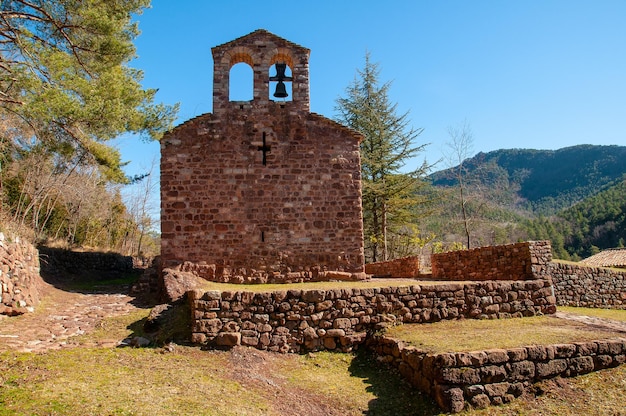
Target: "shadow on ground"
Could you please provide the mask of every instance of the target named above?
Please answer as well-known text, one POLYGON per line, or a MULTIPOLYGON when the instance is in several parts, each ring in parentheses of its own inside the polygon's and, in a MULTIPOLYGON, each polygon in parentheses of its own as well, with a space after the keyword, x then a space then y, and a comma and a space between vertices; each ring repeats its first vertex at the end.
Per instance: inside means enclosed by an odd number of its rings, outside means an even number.
MULTIPOLYGON (((40 262, 40 275, 45 282, 63 291, 85 294, 115 294, 130 295, 130 287, 142 276, 146 268, 120 267, 118 259, 124 256, 106 253, 89 253, 72 252, 75 262, 68 262, 66 258, 60 262, 57 256, 62 257, 67 251, 59 249, 40 248, 39 258, 40 262), (103 260, 97 269, 84 267, 85 262, 80 261, 81 253, 86 257, 91 257, 95 254, 101 254, 104 259, 110 258, 109 262, 103 260)), ((155 306, 158 302, 156 294, 147 293, 131 294, 134 298, 130 304, 143 308, 155 306)))
POLYGON ((379 363, 372 355, 366 352, 360 351, 355 357, 350 366, 349 370, 352 376, 364 379, 364 383, 368 384, 367 390, 375 395, 376 399, 370 400, 368 410, 363 414, 374 416, 392 415, 421 416, 429 416, 440 415, 441 411, 433 400, 426 395, 418 391, 401 377, 397 370, 384 364, 379 363))

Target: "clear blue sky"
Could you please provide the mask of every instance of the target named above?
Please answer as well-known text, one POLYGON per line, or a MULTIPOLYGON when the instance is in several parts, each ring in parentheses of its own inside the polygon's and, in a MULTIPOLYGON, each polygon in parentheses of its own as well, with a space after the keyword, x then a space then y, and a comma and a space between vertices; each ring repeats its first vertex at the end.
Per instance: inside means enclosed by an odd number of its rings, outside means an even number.
MULTIPOLYGON (((137 17, 141 33, 136 42, 138 58, 130 65, 144 71, 144 87, 159 89, 157 100, 167 103, 181 103, 177 124, 212 110, 212 65, 211 48, 262 28, 311 50, 310 63, 311 110, 333 119, 335 102, 363 66, 366 50, 381 67, 381 82, 391 81, 390 98, 400 113, 408 111, 412 126, 425 129, 417 144, 430 143, 418 162, 425 158, 432 163, 441 158, 448 127, 467 120, 474 133, 474 152, 511 148, 555 149, 580 144, 626 144, 626 1, 622 0, 471 0, 378 0, 254 1, 232 0, 190 1, 153 0, 152 7, 137 17)), ((131 174, 148 169, 152 159, 159 156, 158 144, 126 139, 119 146, 131 174)))

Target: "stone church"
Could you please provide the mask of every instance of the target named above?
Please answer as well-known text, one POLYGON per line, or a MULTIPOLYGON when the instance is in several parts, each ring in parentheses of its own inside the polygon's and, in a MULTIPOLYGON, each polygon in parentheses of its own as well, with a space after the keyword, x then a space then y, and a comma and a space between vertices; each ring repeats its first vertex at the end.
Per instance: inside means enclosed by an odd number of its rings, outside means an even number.
POLYGON ((166 134, 161 142, 161 251, 163 267, 193 272, 209 280, 248 282, 313 280, 325 278, 359 279, 364 277, 364 261, 359 142, 363 139, 360 134, 309 110, 309 50, 264 30, 258 30, 212 49, 214 65, 213 90, 213 111, 187 121, 166 134), (248 101, 230 101, 230 68, 244 62, 252 68, 252 99, 248 101))

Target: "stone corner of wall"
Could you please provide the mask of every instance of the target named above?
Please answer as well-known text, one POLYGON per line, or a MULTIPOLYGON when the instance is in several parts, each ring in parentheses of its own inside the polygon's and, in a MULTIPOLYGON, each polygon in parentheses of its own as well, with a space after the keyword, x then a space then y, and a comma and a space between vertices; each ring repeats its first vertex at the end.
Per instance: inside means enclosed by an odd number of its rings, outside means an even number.
POLYGON ((4 234, 0 233, 0 314, 12 316, 19 315, 33 311, 40 301, 44 284, 40 271, 39 252, 36 247, 29 242, 18 237, 9 240, 4 234))

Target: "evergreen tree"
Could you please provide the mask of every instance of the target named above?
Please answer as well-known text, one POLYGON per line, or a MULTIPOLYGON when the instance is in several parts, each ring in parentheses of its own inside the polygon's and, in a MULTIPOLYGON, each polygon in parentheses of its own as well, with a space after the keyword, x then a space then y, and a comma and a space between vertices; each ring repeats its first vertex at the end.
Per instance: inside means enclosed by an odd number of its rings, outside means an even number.
POLYGON ((390 102, 388 95, 390 83, 379 84, 379 69, 378 64, 371 62, 369 52, 365 57, 365 67, 358 71, 354 81, 346 90, 346 96, 337 100, 337 121, 362 133, 365 137, 360 146, 362 172, 364 229, 367 259, 372 261, 387 260, 389 256, 388 244, 389 234, 412 221, 413 208, 419 201, 415 191, 421 184, 428 168, 425 163, 409 173, 402 171, 407 161, 422 151, 425 145, 415 146, 414 141, 423 130, 409 127, 408 113, 397 115, 397 105, 390 102))
POLYGON ((153 103, 156 90, 141 88, 142 72, 127 66, 135 56, 134 40, 138 33, 137 25, 131 18, 150 5, 150 0, 1 0, 0 5, 0 123, 11 126, 11 141, 13 146, 27 149, 36 144, 69 159, 86 159, 99 166, 108 179, 118 182, 128 181, 122 172, 119 152, 105 142, 125 132, 139 133, 149 138, 158 139, 170 126, 177 108, 153 103))

